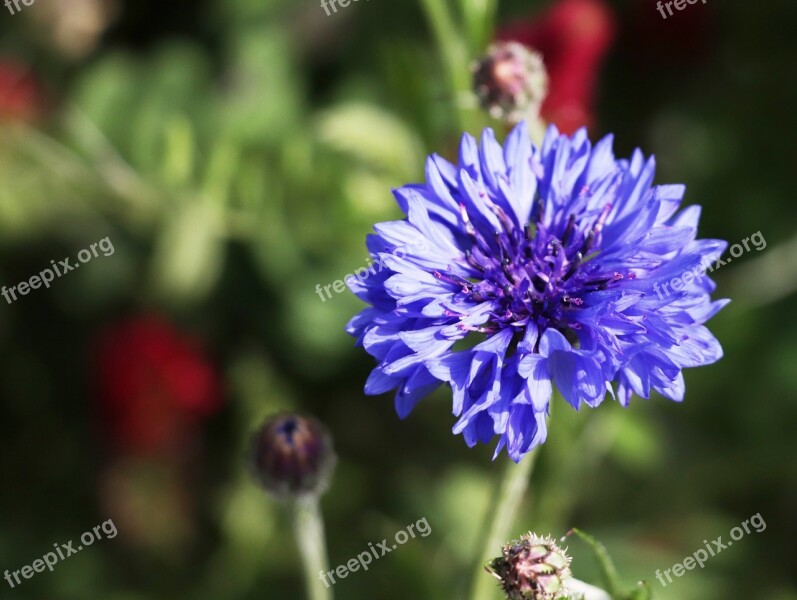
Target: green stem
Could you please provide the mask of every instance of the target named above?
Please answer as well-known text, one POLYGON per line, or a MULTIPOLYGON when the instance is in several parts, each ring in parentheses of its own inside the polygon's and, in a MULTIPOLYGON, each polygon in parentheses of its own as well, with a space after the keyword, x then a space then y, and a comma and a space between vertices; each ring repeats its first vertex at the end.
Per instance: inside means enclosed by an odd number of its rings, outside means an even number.
POLYGON ((500 485, 496 489, 494 496, 489 506, 489 511, 482 537, 483 542, 479 547, 479 552, 473 566, 473 575, 468 596, 472 600, 491 600, 496 597, 497 586, 494 579, 486 574, 483 567, 489 560, 498 556, 501 548, 512 536, 512 527, 529 483, 538 452, 536 449, 517 464, 508 460, 500 485))
POLYGON ((470 59, 467 47, 447 0, 420 0, 421 6, 432 30, 446 69, 451 100, 455 107, 459 126, 462 131, 469 131, 469 126, 474 125, 472 112, 462 106, 461 99, 471 91, 471 74, 469 68, 470 59))
POLYGON ((498 4, 498 0, 459 0, 470 50, 473 57, 483 54, 492 37, 498 4))
POLYGON ((319 575, 328 571, 328 566, 323 519, 320 511, 319 500, 315 495, 295 500, 291 506, 291 513, 295 537, 301 554, 308 600, 332 600, 333 596, 331 588, 326 586, 319 575))

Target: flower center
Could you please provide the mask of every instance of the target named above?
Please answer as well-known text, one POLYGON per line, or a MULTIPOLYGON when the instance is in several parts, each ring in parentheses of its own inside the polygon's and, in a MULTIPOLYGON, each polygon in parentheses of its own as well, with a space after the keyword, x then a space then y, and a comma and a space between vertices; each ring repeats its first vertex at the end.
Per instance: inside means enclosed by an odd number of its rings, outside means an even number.
MULTIPOLYGON (((563 331, 579 328, 579 324, 570 319, 568 313, 579 309, 584 303, 582 296, 587 292, 603 290, 624 278, 623 273, 607 272, 591 260, 597 253, 595 249, 600 246, 601 232, 612 205, 608 203, 600 213, 577 224, 575 214, 570 214, 566 222, 546 227, 539 216, 534 224, 526 225, 521 232, 500 207, 490 203, 503 227, 488 241, 474 228, 464 215, 465 227, 473 246, 465 252, 467 262, 479 275, 466 280, 457 276, 434 274, 438 277, 462 286, 462 292, 478 303, 491 302, 495 307, 490 314, 490 321, 481 327, 462 326, 484 333, 493 333, 510 326, 520 329, 534 322, 542 332, 551 326, 563 331)), ((539 202, 534 213, 542 215, 542 207, 539 202)), ((633 273, 625 275, 633 278, 633 273)))

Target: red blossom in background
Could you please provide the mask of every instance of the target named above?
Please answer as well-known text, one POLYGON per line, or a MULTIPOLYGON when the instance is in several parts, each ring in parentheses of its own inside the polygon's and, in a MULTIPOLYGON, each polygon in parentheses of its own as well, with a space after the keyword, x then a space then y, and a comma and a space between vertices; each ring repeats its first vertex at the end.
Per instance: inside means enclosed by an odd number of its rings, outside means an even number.
POLYGON ((544 119, 555 124, 564 133, 571 133, 583 126, 591 126, 593 122, 594 97, 600 66, 615 36, 616 22, 614 15, 602 0, 561 0, 540 15, 510 23, 497 32, 497 40, 519 42, 541 52, 549 75, 549 93, 542 106, 541 113, 544 119))
POLYGON ((123 454, 164 455, 180 454, 188 448, 195 437, 199 423, 218 409, 221 403, 220 383, 216 371, 194 341, 184 336, 169 322, 154 314, 137 317, 112 325, 100 333, 95 346, 102 420, 111 445, 123 454))
POLYGON ((4 58, 0 58, 0 120, 17 120, 30 121, 40 117, 44 109, 44 94, 31 70, 23 64, 4 58))

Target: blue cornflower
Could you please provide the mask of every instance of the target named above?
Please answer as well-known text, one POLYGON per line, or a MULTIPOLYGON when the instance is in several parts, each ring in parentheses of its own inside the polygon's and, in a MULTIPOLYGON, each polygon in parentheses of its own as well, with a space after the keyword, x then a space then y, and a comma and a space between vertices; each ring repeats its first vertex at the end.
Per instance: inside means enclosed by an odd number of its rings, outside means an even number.
POLYGON ((354 293, 369 305, 346 328, 379 363, 364 386, 366 394, 380 394, 396 388, 395 407, 403 419, 421 399, 444 382, 453 389, 454 433, 463 435, 469 447, 500 435, 495 456, 505 447, 515 462, 546 438, 546 419, 554 385, 572 407, 600 405, 607 392, 626 407, 634 394, 647 399, 652 390, 674 401, 682 401, 685 391, 682 368, 711 364, 723 356, 721 346, 704 324, 728 302, 709 299, 715 285, 702 271, 702 266, 718 259, 727 245, 723 240, 695 240, 700 210, 696 205, 677 212, 685 189, 684 185, 653 185, 655 161, 636 150, 630 160, 614 159, 611 135, 592 146, 583 129, 568 138, 551 126, 540 149, 531 143, 525 123, 512 130, 502 149, 489 128, 483 132, 481 146, 467 133, 461 140, 458 167, 433 154, 426 162, 426 184, 406 186, 393 191, 407 219, 377 224, 366 245, 382 268, 365 278, 347 282, 354 293), (675 277, 683 283, 668 288, 675 277))

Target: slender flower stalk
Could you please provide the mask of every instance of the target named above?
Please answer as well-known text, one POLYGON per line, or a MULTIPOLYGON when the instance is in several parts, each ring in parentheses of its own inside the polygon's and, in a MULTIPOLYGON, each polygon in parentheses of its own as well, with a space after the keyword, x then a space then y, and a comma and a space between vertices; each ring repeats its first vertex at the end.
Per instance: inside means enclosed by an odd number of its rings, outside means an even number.
POLYGON ((496 487, 493 499, 490 504, 491 509, 485 524, 481 542, 477 548, 478 552, 472 571, 473 577, 467 597, 471 600, 489 600, 494 598, 495 582, 485 575, 484 566, 495 554, 496 550, 509 538, 512 527, 528 486, 538 452, 532 452, 517 464, 511 461, 507 461, 500 485, 496 487))
MULTIPOLYGON (((420 0, 420 4, 435 38, 446 72, 447 80, 451 97, 455 99, 468 96, 471 89, 471 75, 469 67, 472 58, 468 50, 468 46, 460 30, 460 25, 446 0, 420 0)), ((479 113, 455 101, 454 105, 460 128, 465 131, 476 130, 481 120, 479 113)), ((483 28, 491 28, 485 23, 492 20, 492 12, 487 8, 481 18, 468 20, 472 23, 480 22, 483 28)), ((477 33, 476 36, 483 36, 485 32, 477 33)))
POLYGON ((319 499, 315 494, 295 499, 290 505, 291 517, 295 538, 301 554, 307 592, 309 600, 331 600, 333 596, 332 589, 323 583, 320 574, 327 573, 328 569, 324 525, 320 510, 319 499))
POLYGON ((288 413, 269 418, 253 437, 249 460, 250 469, 254 478, 270 496, 285 502, 290 515, 294 535, 301 555, 308 600, 331 600, 333 596, 331 590, 322 577, 328 570, 324 526, 319 504, 321 495, 325 492, 329 484, 336 461, 331 437, 324 425, 314 418, 288 413))

